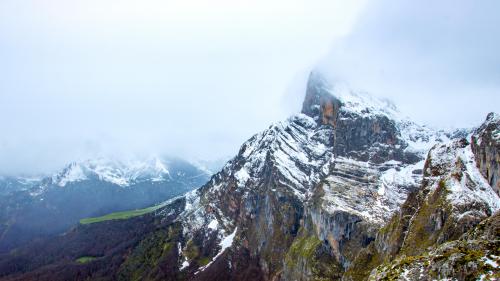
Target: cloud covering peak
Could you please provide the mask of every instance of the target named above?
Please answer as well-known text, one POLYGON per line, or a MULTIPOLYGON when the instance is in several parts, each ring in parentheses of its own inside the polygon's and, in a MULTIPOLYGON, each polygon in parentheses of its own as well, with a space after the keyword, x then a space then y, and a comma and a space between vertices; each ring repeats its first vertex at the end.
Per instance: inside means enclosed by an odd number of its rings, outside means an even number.
POLYGON ((420 121, 440 126, 469 126, 478 124, 488 112, 497 110, 500 103, 500 56, 497 51, 500 47, 500 19, 497 12, 500 8, 499 1, 450 1, 434 1, 430 0, 416 1, 376 0, 367 3, 349 34, 335 41, 330 52, 322 62, 320 68, 334 79, 346 81, 356 88, 360 88, 390 98, 396 102, 403 112, 420 121))

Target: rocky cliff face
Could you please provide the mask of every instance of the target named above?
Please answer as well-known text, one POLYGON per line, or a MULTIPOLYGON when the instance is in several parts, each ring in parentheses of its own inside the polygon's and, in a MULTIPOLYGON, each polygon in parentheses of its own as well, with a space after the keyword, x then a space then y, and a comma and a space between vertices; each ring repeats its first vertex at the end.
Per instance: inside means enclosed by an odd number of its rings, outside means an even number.
POLYGON ((475 160, 480 171, 487 180, 490 186, 493 187, 497 194, 500 194, 500 128, 500 115, 491 112, 482 126, 476 130, 476 132, 473 136, 471 144, 472 151, 474 152, 475 160))
MULTIPOLYGON (((227 252, 225 264, 230 268, 248 267, 247 261, 253 262, 260 279, 306 280, 321 278, 339 278, 350 265, 358 252, 374 240, 378 229, 384 224, 406 199, 407 195, 419 186, 423 168, 426 148, 439 141, 449 139, 445 132, 437 132, 413 123, 401 117, 393 105, 385 101, 381 101, 363 93, 356 93, 331 86, 318 75, 313 73, 310 78, 302 113, 275 125, 256 135, 243 145, 238 155, 225 166, 221 173, 215 175, 209 183, 192 195, 194 203, 186 212, 183 218, 187 243, 197 243, 197 248, 204 249, 209 243, 211 232, 221 240, 231 233, 235 233, 232 246, 227 252), (233 256, 248 255, 243 264, 233 256), (206 237, 203 241, 195 241, 195 236, 206 237)), ((190 265, 182 269, 193 272, 199 278, 205 279, 209 278, 204 272, 213 266, 212 271, 216 270, 215 265, 199 268, 196 262, 182 251, 183 260, 190 265)), ((215 253, 216 260, 221 257, 215 253)))
POLYGON ((305 98, 303 102, 302 113, 311 117, 319 124, 327 125, 328 124, 336 128, 337 119, 341 102, 339 99, 330 94, 330 90, 320 74, 314 72, 310 74, 307 86, 305 98))
MULTIPOLYGON (((202 232, 211 224, 220 226, 219 238, 223 239, 230 233, 234 233, 233 243, 226 256, 227 269, 252 267, 260 280, 279 280, 365 279, 374 267, 403 253, 411 255, 419 254, 430 246, 456 239, 498 209, 498 196, 492 191, 491 182, 486 182, 476 166, 491 176, 495 160, 486 157, 487 166, 476 161, 470 141, 461 139, 465 134, 460 132, 448 133, 423 127, 401 117, 393 105, 362 93, 355 93, 338 86, 331 86, 318 75, 313 73, 310 78, 301 114, 275 125, 255 136, 242 146, 239 154, 194 197, 199 197, 197 211, 186 216, 187 224, 186 234, 202 232), (248 257, 244 262, 234 257, 242 255, 248 257), (434 144, 439 144, 426 156, 427 152, 434 144)), ((473 134, 473 138, 488 139, 483 133, 489 130, 491 136, 495 136, 495 128, 485 129, 481 127, 473 134)), ((491 157, 491 148, 496 146, 490 142, 484 142, 482 150, 491 157)), ((210 277, 203 273, 208 267, 204 267, 195 272, 202 280, 210 277)), ((208 243, 202 241, 198 246, 202 248, 208 243)), ((213 266, 211 274, 219 269, 213 266)), ((237 279, 234 274, 230 279, 237 279)))
POLYGON ((436 245, 419 255, 413 256, 400 256, 389 263, 384 264, 373 271, 369 278, 369 280, 456 280, 497 280, 500 276, 498 265, 500 262, 500 241, 499 237, 500 229, 500 214, 496 213, 491 217, 487 218, 469 231, 463 234, 459 239, 436 245))
MULTIPOLYGON (((437 247, 449 241, 464 241, 472 237, 479 237, 485 241, 492 235, 498 237, 493 228, 473 236, 463 236, 466 231, 478 227, 500 207, 498 195, 491 186, 498 177, 497 139, 498 125, 484 125, 475 131, 471 138, 463 139, 467 132, 459 131, 451 133, 436 131, 403 118, 392 104, 364 93, 354 92, 338 84, 331 85, 318 74, 313 72, 310 77, 301 114, 272 125, 243 144, 238 154, 202 187, 174 201, 176 209, 168 205, 154 214, 169 242, 174 241, 177 247, 168 249, 168 258, 154 257, 145 245, 156 245, 155 239, 143 240, 119 255, 123 260, 119 271, 103 275, 86 275, 81 278, 122 279, 160 280, 154 276, 169 276, 170 280, 337 280, 396 279, 410 271, 413 277, 416 270, 405 266, 432 250, 441 253, 448 251, 437 247)), ((484 252, 484 256, 491 259, 497 252, 484 252)), ((477 270, 460 276, 471 276, 481 271, 477 270)), ((455 268, 457 263, 450 261, 447 268, 455 268)), ((441 271, 437 276, 444 277, 448 271, 441 271)), ((422 266, 429 266, 422 257, 422 266)), ((432 276, 432 270, 423 269, 432 276)))
MULTIPOLYGON (((370 279, 383 280, 410 273, 410 280, 425 280, 451 277, 461 280, 487 274, 486 268, 477 263, 474 270, 466 267, 460 268, 457 262, 470 251, 479 251, 483 256, 476 256, 472 262, 488 257, 484 243, 472 247, 463 235, 490 217, 500 209, 500 200, 495 190, 487 179, 481 172, 482 165, 476 161, 481 150, 474 149, 474 143, 491 129, 491 114, 484 123, 467 139, 463 138, 434 146, 428 154, 424 170, 422 186, 408 197, 402 207, 378 233, 375 241, 358 255, 354 264, 348 271, 346 275, 349 279, 362 280, 367 277, 371 269, 381 264, 379 268, 371 273, 370 279), (435 256, 445 255, 447 257, 456 251, 456 260, 450 260, 442 271, 435 269, 445 264, 434 261, 435 256), (422 277, 415 275, 415 263, 419 263, 422 277), (367 264, 371 264, 370 270, 364 270, 367 264), (429 259, 433 260, 431 268, 429 259)), ((498 240, 499 232, 491 242, 498 240)), ((498 144, 489 142, 490 147, 498 144)), ((500 127, 497 123, 496 128, 500 127)))

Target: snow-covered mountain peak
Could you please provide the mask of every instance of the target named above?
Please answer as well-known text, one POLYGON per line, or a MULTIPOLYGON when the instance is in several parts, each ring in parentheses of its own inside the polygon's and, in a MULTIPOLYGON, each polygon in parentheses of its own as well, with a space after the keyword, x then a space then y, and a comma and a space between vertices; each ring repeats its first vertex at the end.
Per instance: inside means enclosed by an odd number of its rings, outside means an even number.
POLYGON ((123 186, 127 186, 131 184, 142 180, 161 181, 169 179, 170 175, 167 163, 163 160, 157 157, 152 157, 145 160, 128 160, 122 161, 109 158, 100 158, 90 159, 80 162, 75 162, 70 164, 61 172, 52 177, 52 182, 62 187, 72 182, 76 182, 91 179, 96 179, 118 185, 123 186))
POLYGON ((374 96, 367 92, 362 92, 360 91, 356 92, 348 89, 346 85, 341 84, 333 87, 332 91, 340 100, 343 104, 343 109, 350 112, 355 113, 359 115, 368 117, 372 115, 384 115, 392 119, 402 119, 401 114, 395 105, 392 101, 385 99, 381 99, 374 96))
MULTIPOLYGON (((329 119, 332 118, 336 119, 340 112, 367 118, 378 116, 385 116, 394 120, 401 120, 405 119, 399 111, 393 102, 387 99, 379 98, 365 91, 355 90, 347 83, 343 81, 339 81, 331 82, 326 80, 320 73, 312 72, 308 80, 306 95, 303 104, 302 112, 310 116, 323 123, 331 123, 329 119)), ((346 118, 341 116, 338 118, 346 118)))
MULTIPOLYGON (((390 169, 398 171, 391 174, 391 181, 378 191, 378 183, 367 185, 367 193, 386 191, 378 197, 393 211, 404 199, 409 190, 419 183, 413 181, 412 171, 422 170, 426 152, 436 143, 449 140, 446 134, 401 118, 401 114, 391 102, 376 98, 367 93, 350 91, 343 83, 332 88, 319 74, 311 73, 302 112, 282 122, 275 123, 243 144, 237 156, 224 167, 224 177, 230 177, 222 182, 212 182, 216 193, 225 185, 233 181, 240 190, 245 187, 256 185, 263 174, 271 172, 277 184, 285 187, 297 197, 303 200, 307 198, 314 187, 334 169, 342 170, 345 165, 345 173, 348 174, 362 166, 370 167, 365 173, 373 178, 381 178, 381 172, 390 169), (391 182, 408 175, 410 183, 391 182), (401 186, 407 189, 402 191, 401 186)), ((335 174, 332 181, 340 177, 335 174)))
MULTIPOLYGON (((400 112, 394 103, 387 99, 377 97, 365 91, 354 90, 348 83, 341 81, 330 82, 318 72, 311 72, 309 79, 306 94, 303 104, 302 113, 311 117, 319 124, 325 125, 329 124, 339 131, 339 127, 368 126, 374 126, 373 130, 381 132, 388 131, 389 134, 384 136, 388 142, 402 146, 407 151, 420 154, 423 158, 428 150, 438 143, 448 141, 452 138, 465 136, 468 131, 463 129, 450 132, 415 123, 411 119, 400 112)), ((360 135, 355 138, 368 137, 360 135)), ((494 119, 494 114, 489 118, 494 119)))
POLYGON ((74 162, 70 164, 61 172, 62 173, 57 174, 52 177, 53 182, 58 182, 56 183, 60 186, 64 186, 69 183, 72 182, 80 181, 88 179, 81 165, 75 162, 74 162))

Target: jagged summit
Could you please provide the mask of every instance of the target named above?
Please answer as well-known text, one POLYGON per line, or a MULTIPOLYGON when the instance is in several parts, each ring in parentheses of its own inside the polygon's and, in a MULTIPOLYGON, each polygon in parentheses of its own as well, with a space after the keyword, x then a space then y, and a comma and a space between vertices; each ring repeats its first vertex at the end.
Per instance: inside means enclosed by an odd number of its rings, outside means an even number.
POLYGON ((331 125, 336 131, 336 135, 349 135, 349 142, 344 138, 337 139, 338 153, 345 154, 355 149, 368 149, 375 144, 394 146, 401 149, 405 152, 417 153, 421 159, 434 144, 448 141, 455 138, 464 137, 470 133, 471 129, 442 130, 414 122, 408 117, 401 113, 394 103, 388 99, 376 97, 365 91, 353 90, 347 83, 340 81, 329 82, 320 72, 312 71, 309 77, 306 93, 301 112, 312 118, 320 125, 331 125), (357 133, 348 134, 351 127, 357 133))
POLYGON ((319 123, 325 124, 336 125, 336 120, 339 108, 340 108, 341 104, 340 100, 331 95, 330 91, 330 87, 326 80, 317 72, 311 72, 307 85, 305 98, 303 102, 302 113, 311 117, 319 123))
POLYGON ((330 82, 318 72, 312 71, 309 77, 307 85, 305 98, 303 102, 302 113, 314 118, 318 123, 336 126, 337 119, 342 112, 346 115, 353 114, 364 117, 385 116, 391 119, 400 121, 404 119, 401 114, 393 103, 387 99, 383 99, 377 98, 367 92, 353 90, 344 82, 337 81, 333 83, 330 82))

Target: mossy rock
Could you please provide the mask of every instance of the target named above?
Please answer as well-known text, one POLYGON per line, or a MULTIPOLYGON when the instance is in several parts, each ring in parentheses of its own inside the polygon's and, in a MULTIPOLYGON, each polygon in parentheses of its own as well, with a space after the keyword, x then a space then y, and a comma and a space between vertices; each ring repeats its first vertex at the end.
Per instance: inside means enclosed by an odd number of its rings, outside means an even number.
POLYGON ((420 207, 414 215, 405 238, 405 243, 401 249, 401 253, 409 256, 418 255, 434 245, 438 242, 446 242, 444 241, 437 241, 444 237, 457 239, 456 238, 453 232, 453 225, 455 222, 451 216, 452 212, 450 204, 446 199, 448 192, 444 181, 440 180, 437 188, 422 201, 420 207))
POLYGON ((373 268, 375 268, 381 264, 382 264, 383 260, 382 256, 377 250, 374 243, 372 243, 366 248, 361 250, 358 254, 354 261, 352 262, 352 266, 348 268, 344 275, 344 280, 350 280, 357 281, 366 280, 370 274, 373 268))
MULTIPOLYGON (((340 279, 343 272, 342 268, 335 258, 329 254, 321 240, 314 234, 301 229, 298 236, 295 239, 285 257, 285 262, 286 270, 293 275, 297 268, 303 266, 304 272, 297 272, 304 277, 307 275, 306 279, 315 281, 332 280, 340 279)), ((295 279, 302 279, 300 278, 291 277, 295 279)))
POLYGON ((291 246, 290 248, 288 257, 297 257, 299 256, 308 260, 312 258, 314 254, 316 249, 321 243, 321 242, 316 236, 312 235, 310 236, 298 237, 291 246))
POLYGON ((165 229, 159 229, 151 234, 141 241, 138 245, 134 247, 130 254, 126 257, 118 272, 118 280, 154 280, 155 271, 159 264, 168 261, 177 260, 177 248, 176 246, 179 241, 180 237, 179 235, 181 226, 178 224, 174 224, 165 229))
POLYGON ((198 259, 198 262, 200 266, 204 266, 208 265, 211 261, 211 258, 207 257, 202 257, 198 259))
POLYGON ((187 257, 188 260, 192 260, 198 257, 199 255, 199 249, 197 245, 195 244, 193 240, 189 240, 187 243, 185 248, 183 252, 184 256, 187 257))

